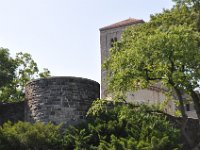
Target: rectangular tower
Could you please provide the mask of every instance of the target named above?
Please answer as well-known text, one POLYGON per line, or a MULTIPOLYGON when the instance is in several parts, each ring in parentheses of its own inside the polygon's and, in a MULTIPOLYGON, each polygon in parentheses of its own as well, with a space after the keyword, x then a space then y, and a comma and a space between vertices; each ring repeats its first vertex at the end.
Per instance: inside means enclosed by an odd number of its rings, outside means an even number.
MULTIPOLYGON (((109 50, 112 46, 113 42, 118 41, 121 39, 121 35, 124 29, 129 26, 135 25, 140 23, 144 23, 144 21, 142 20, 130 18, 129 19, 122 21, 119 22, 102 28, 100 28, 100 38, 101 56, 101 65, 103 64, 105 60, 109 57, 109 50)), ((106 90, 107 88, 106 75, 106 70, 102 69, 101 70, 101 98, 105 98, 109 95, 108 94, 106 90)))

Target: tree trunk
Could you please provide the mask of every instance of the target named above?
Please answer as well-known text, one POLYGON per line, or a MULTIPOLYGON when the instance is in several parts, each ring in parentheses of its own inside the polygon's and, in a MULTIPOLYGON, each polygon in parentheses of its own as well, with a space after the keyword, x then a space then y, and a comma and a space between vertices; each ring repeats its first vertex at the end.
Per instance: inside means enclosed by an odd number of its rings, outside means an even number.
POLYGON ((188 120, 188 117, 185 111, 185 109, 183 99, 181 92, 181 90, 176 87, 174 87, 174 89, 178 98, 180 105, 180 109, 182 116, 183 119, 182 122, 181 130, 182 134, 184 137, 187 143, 190 147, 191 149, 194 145, 194 142, 193 142, 187 133, 185 129, 186 129, 187 124, 188 120))
POLYGON ((174 87, 174 89, 178 98, 180 105, 180 110, 183 118, 187 119, 188 116, 187 115, 185 112, 185 107, 184 106, 183 99, 180 89, 179 89, 176 87, 174 87))

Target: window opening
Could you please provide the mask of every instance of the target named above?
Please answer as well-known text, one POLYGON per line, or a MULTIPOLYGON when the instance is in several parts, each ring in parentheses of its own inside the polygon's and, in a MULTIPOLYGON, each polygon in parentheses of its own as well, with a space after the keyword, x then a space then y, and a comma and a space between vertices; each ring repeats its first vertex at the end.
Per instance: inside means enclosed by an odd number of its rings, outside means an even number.
POLYGON ((113 38, 111 40, 111 47, 114 47, 114 43, 117 42, 117 37, 113 38))

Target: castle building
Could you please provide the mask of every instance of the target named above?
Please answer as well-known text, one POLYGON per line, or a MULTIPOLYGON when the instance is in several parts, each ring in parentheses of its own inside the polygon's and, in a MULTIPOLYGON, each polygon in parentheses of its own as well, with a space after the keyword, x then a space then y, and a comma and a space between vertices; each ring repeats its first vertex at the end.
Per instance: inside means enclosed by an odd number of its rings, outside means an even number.
MULTIPOLYGON (((121 39, 121 35, 124 30, 125 29, 130 26, 138 25, 139 24, 144 23, 144 21, 140 19, 136 19, 131 18, 124 20, 104 27, 99 29, 100 31, 100 39, 101 59, 101 64, 103 64, 106 59, 109 58, 109 50, 112 46, 113 42, 120 41, 121 39)), ((126 97, 127 95, 127 102, 145 103, 150 104, 159 104, 163 102, 165 98, 165 89, 161 88, 161 86, 158 82, 158 84, 154 86, 152 86, 146 89, 142 89, 134 92, 127 92, 126 97)), ((107 92, 107 83, 106 78, 107 74, 106 70, 102 68, 101 71, 101 98, 104 98, 109 99, 112 97, 110 93, 107 92)), ((174 114, 174 112, 178 109, 174 103, 173 101, 169 101, 166 107, 165 106, 165 111, 170 114, 174 114)), ((187 113, 189 117, 196 117, 196 114, 194 110, 193 104, 187 104, 185 107, 187 113)))

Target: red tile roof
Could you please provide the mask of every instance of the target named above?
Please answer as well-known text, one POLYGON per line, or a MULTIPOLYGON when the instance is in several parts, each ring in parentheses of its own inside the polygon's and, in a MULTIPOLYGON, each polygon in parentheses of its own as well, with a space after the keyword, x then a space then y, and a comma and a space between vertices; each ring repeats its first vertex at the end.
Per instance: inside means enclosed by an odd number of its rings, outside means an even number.
POLYGON ((104 27, 99 29, 101 31, 110 29, 115 28, 122 27, 123 26, 127 26, 140 23, 144 23, 145 22, 141 19, 138 19, 130 18, 125 20, 124 20, 111 25, 107 26, 104 27))

